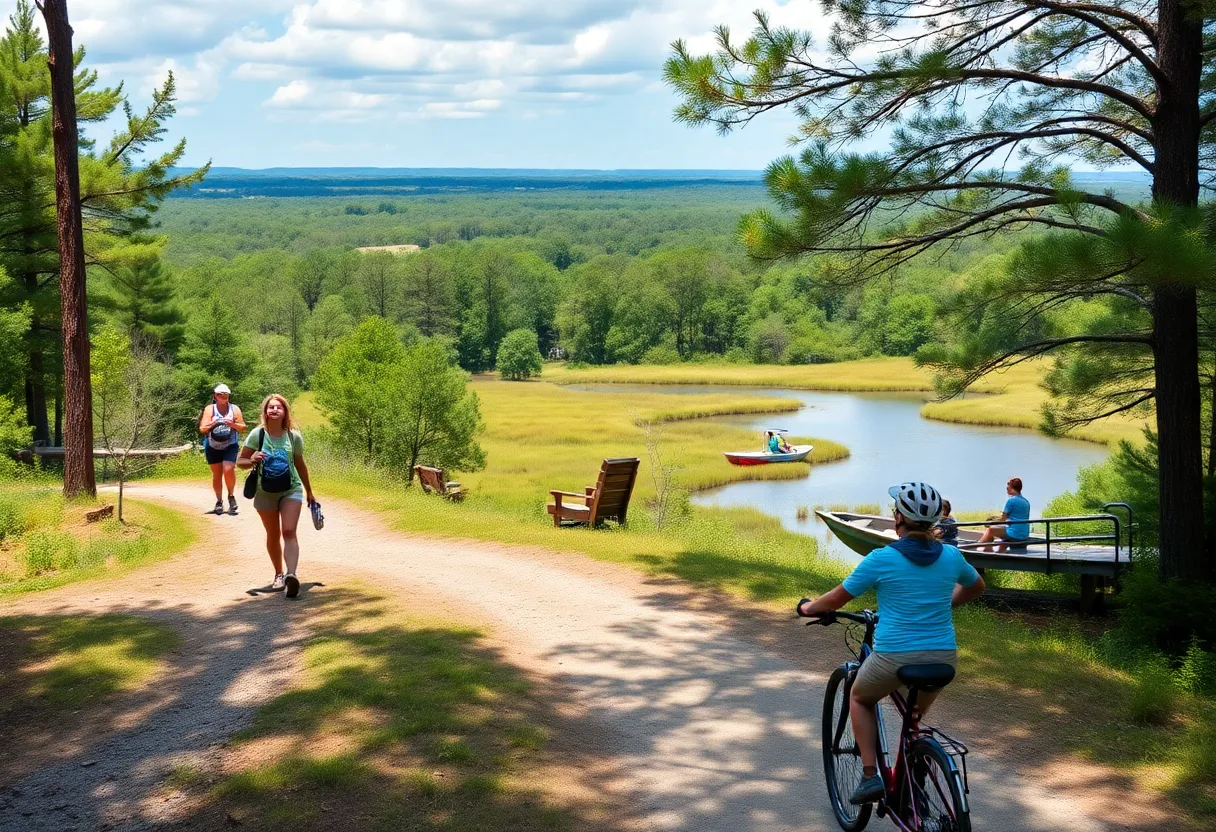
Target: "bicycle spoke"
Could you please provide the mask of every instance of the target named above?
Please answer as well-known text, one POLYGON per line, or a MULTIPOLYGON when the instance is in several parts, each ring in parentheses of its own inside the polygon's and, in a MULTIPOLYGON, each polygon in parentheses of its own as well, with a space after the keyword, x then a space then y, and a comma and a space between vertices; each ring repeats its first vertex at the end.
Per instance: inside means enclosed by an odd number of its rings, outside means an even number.
POLYGON ((921 832, 956 832, 958 825, 954 814, 953 803, 948 783, 949 773, 941 770, 933 758, 921 758, 919 769, 923 769, 916 772, 913 785, 916 812, 919 816, 921 832))

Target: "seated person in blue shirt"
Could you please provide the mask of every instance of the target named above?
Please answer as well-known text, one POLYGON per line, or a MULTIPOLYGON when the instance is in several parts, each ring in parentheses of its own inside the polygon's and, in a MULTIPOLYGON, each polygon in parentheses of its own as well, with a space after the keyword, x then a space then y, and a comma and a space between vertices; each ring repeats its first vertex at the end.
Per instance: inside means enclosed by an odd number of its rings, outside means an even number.
MULTIPOLYGON (((863 765, 863 778, 849 801, 856 805, 873 802, 884 794, 884 785, 877 769, 877 722, 874 709, 880 700, 902 687, 897 671, 907 665, 940 664, 957 665, 957 648, 951 610, 982 594, 985 582, 956 547, 935 540, 933 529, 942 514, 942 499, 936 490, 922 482, 907 482, 888 490, 895 499, 895 528, 899 540, 867 555, 841 585, 815 600, 805 599, 798 604, 798 615, 812 617, 834 611, 873 588, 877 593, 879 618, 875 632, 874 651, 863 661, 851 690, 850 717, 863 765)), ((923 716, 938 694, 923 691, 918 694, 918 709, 923 716)))
MULTIPOLYGON (((987 543, 998 540, 1016 542, 1030 538, 1030 526, 1027 522, 1030 518, 1030 504, 1022 494, 1023 483, 1019 477, 1013 477, 1007 483, 1008 498, 1001 514, 991 519, 999 521, 1000 525, 987 526, 978 543, 987 543)), ((996 551, 1002 553, 1006 551, 1006 543, 997 546, 996 551)), ((982 551, 991 552, 993 547, 987 546, 982 551)))
POLYGON ((767 431, 767 451, 774 454, 785 453, 789 453, 792 449, 776 431, 767 431))

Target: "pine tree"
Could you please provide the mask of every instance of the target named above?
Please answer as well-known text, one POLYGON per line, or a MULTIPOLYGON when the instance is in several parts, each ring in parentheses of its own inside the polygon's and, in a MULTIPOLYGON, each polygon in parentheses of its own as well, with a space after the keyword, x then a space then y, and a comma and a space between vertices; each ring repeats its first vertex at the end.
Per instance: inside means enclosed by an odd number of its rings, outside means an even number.
POLYGON ((104 291, 96 296, 93 303, 96 307, 107 311, 129 337, 140 333, 149 336, 167 353, 175 355, 185 334, 185 316, 176 302, 176 290, 171 274, 157 255, 139 257, 129 264, 113 268, 106 274, 104 291))
MULTIPOLYGON (((23 396, 35 439, 49 440, 48 398, 58 387, 61 373, 59 272, 54 191, 54 171, 50 111, 50 77, 46 44, 38 29, 35 8, 26 0, 19 0, 0 45, 0 86, 7 91, 0 104, 0 262, 14 282, 0 297, 0 307, 26 306, 32 316, 25 340, 26 362, 23 396)), ((148 228, 157 205, 170 191, 199 182, 209 166, 184 176, 170 173, 185 152, 184 139, 163 154, 149 158, 144 154, 163 138, 165 123, 174 113, 175 83, 171 74, 154 94, 148 110, 136 113, 126 101, 122 87, 98 87, 96 71, 83 69, 84 49, 78 46, 74 54, 76 119, 81 126, 106 121, 121 107, 127 123, 103 149, 82 134, 79 140, 79 162, 86 262, 103 263, 119 256, 126 237, 148 228)))

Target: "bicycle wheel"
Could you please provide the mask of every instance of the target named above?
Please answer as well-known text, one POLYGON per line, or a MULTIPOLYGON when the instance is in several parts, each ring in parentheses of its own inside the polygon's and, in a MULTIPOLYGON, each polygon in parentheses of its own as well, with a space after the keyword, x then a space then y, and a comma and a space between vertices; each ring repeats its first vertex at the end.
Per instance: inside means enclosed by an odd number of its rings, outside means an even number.
POLYGON ((936 740, 923 737, 912 742, 909 748, 908 761, 912 777, 912 795, 919 823, 915 828, 920 832, 971 832, 968 803, 963 789, 962 778, 953 760, 936 740))
POLYGON ((842 665, 835 670, 829 680, 825 693, 823 717, 822 745, 826 784, 833 811, 840 826, 847 832, 858 832, 866 827, 872 811, 872 805, 853 806, 848 799, 863 778, 863 767, 857 743, 853 735, 849 717, 847 671, 842 665), (839 741, 835 739, 844 720, 839 741))

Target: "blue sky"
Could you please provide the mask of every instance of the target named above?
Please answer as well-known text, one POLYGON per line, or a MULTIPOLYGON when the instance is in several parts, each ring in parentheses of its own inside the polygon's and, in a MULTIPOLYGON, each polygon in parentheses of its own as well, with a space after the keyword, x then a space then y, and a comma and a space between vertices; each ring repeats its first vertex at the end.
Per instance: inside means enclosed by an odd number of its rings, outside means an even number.
POLYGON ((703 51, 710 47, 712 26, 725 22, 740 36, 750 28, 752 9, 765 9, 775 22, 823 32, 825 23, 818 3, 811 0, 73 0, 69 7, 76 36, 105 83, 125 82, 134 106, 143 107, 152 88, 172 69, 179 82, 179 112, 170 132, 188 137, 187 162, 246 167, 318 166, 758 169, 784 152, 795 122, 786 114, 772 114, 727 137, 675 124, 670 115, 677 100, 659 77, 671 41, 681 37, 703 51))

